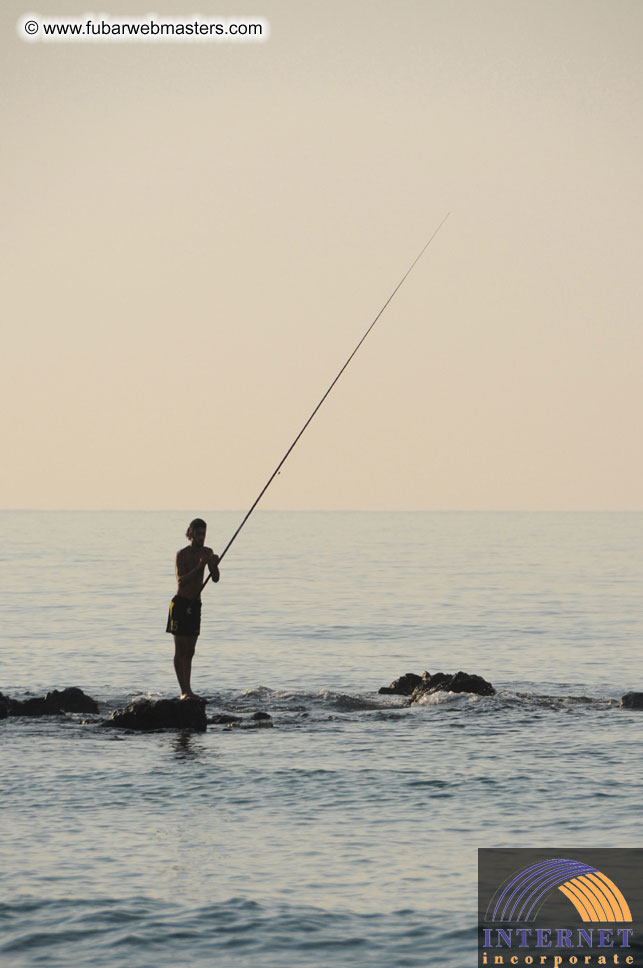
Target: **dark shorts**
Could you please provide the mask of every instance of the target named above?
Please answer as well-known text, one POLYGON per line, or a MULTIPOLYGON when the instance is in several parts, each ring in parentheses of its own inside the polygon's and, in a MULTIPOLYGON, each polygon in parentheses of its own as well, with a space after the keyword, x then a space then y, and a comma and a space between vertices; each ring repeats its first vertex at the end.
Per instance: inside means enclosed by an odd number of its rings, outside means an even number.
POLYGON ((200 632, 201 606, 201 601, 189 599, 176 594, 170 604, 166 632, 176 635, 193 636, 198 636, 200 632))

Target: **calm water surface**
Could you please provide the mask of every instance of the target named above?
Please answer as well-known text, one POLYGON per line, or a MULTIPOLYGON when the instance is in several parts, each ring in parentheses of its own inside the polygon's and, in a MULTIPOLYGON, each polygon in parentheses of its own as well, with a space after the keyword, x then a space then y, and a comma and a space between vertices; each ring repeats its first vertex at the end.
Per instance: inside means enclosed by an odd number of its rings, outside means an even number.
MULTIPOLYGON (((641 827, 643 714, 619 709, 618 698, 629 689, 643 690, 641 595, 643 575, 643 514, 291 513, 257 512, 222 564, 222 582, 205 590, 203 629, 194 666, 194 686, 211 699, 209 711, 269 712, 273 728, 235 730, 212 725, 206 734, 111 732, 75 717, 0 722, 4 779, 2 787, 0 954, 9 966, 237 966, 324 968, 428 966, 459 968, 475 964, 477 847, 485 846, 638 847, 641 827), (442 695, 413 708, 376 690, 406 671, 473 671, 494 682, 499 694, 488 698, 442 695)), ((103 714, 139 695, 174 696, 171 638, 164 633, 168 602, 174 591, 173 560, 191 512, 4 512, 1 559, 5 592, 0 690, 16 698, 77 684, 101 702, 103 714)), ((225 545, 241 516, 212 512, 208 540, 216 548, 225 545)))

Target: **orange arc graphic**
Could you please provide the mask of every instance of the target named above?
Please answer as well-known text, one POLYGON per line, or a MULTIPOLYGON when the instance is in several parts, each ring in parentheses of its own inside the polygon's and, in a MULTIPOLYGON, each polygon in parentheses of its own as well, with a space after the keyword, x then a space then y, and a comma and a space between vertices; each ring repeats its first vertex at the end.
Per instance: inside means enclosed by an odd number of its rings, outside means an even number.
POLYGON ((605 887, 601 881, 592 881, 585 873, 576 878, 579 884, 583 884, 592 897, 595 897, 605 917, 600 920, 611 921, 618 921, 621 913, 614 899, 610 896, 611 892, 606 892, 605 887))
POLYGON ((584 922, 603 920, 583 891, 579 887, 575 882, 575 878, 558 887, 572 902, 584 922))
POLYGON ((632 920, 630 909, 622 893, 612 881, 600 872, 574 878, 559 886, 559 890, 570 900, 580 915, 583 921, 606 922, 623 922, 632 920))
POLYGON ((601 921, 609 921, 613 920, 613 912, 610 904, 601 903, 605 901, 604 895, 597 896, 596 889, 591 883, 587 884, 581 875, 571 880, 575 887, 587 898, 588 906, 595 912, 595 916, 594 920, 601 921))
POLYGON ((616 910, 618 913, 614 920, 624 922, 630 922, 633 920, 629 906, 624 896, 617 886, 605 875, 598 871, 594 874, 589 874, 588 877, 595 881, 604 885, 603 890, 607 887, 608 891, 612 893, 613 902, 617 905, 616 910))

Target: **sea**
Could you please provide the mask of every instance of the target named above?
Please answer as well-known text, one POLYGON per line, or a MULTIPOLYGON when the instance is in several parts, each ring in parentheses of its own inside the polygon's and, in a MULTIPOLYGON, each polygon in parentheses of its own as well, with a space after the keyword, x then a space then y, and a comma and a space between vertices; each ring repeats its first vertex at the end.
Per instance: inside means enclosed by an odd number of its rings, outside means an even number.
MULTIPOLYGON (((221 581, 204 589, 202 628, 193 666, 193 688, 209 699, 208 714, 238 715, 237 725, 210 725, 205 733, 106 730, 90 715, 0 720, 2 760, 0 852, 0 963, 11 968, 181 968, 467 968, 476 964, 478 848, 633 848, 641 845, 643 712, 620 707, 623 693, 643 690, 643 513, 295 512, 256 510, 221 564, 221 581), (475 672, 494 684, 496 696, 435 694, 419 705, 377 691, 406 672, 475 672)), ((104 719, 133 700, 176 696, 172 639, 164 630, 174 587, 174 555, 196 513, 208 520, 208 544, 220 552, 240 522, 242 511, 184 511, 8 511, 0 513, 3 616, 0 640, 0 691, 19 700, 76 685, 97 700, 104 719)))

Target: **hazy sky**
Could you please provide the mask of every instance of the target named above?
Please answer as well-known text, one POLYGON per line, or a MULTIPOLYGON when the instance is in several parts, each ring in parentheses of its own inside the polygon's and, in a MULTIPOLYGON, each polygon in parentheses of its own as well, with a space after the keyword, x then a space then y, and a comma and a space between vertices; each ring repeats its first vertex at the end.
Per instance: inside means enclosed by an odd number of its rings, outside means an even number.
POLYGON ((2 6, 3 254, 2 450, 4 458, 0 506, 46 508, 244 508, 249 505, 389 293, 447 211, 449 219, 328 400, 268 493, 262 506, 288 508, 640 509, 643 505, 642 431, 643 3, 639 0, 247 0, 133 0, 4 2, 2 6), (94 9, 120 15, 256 15, 270 22, 271 36, 264 44, 47 44, 22 41, 15 24, 27 11, 70 16, 94 9))

